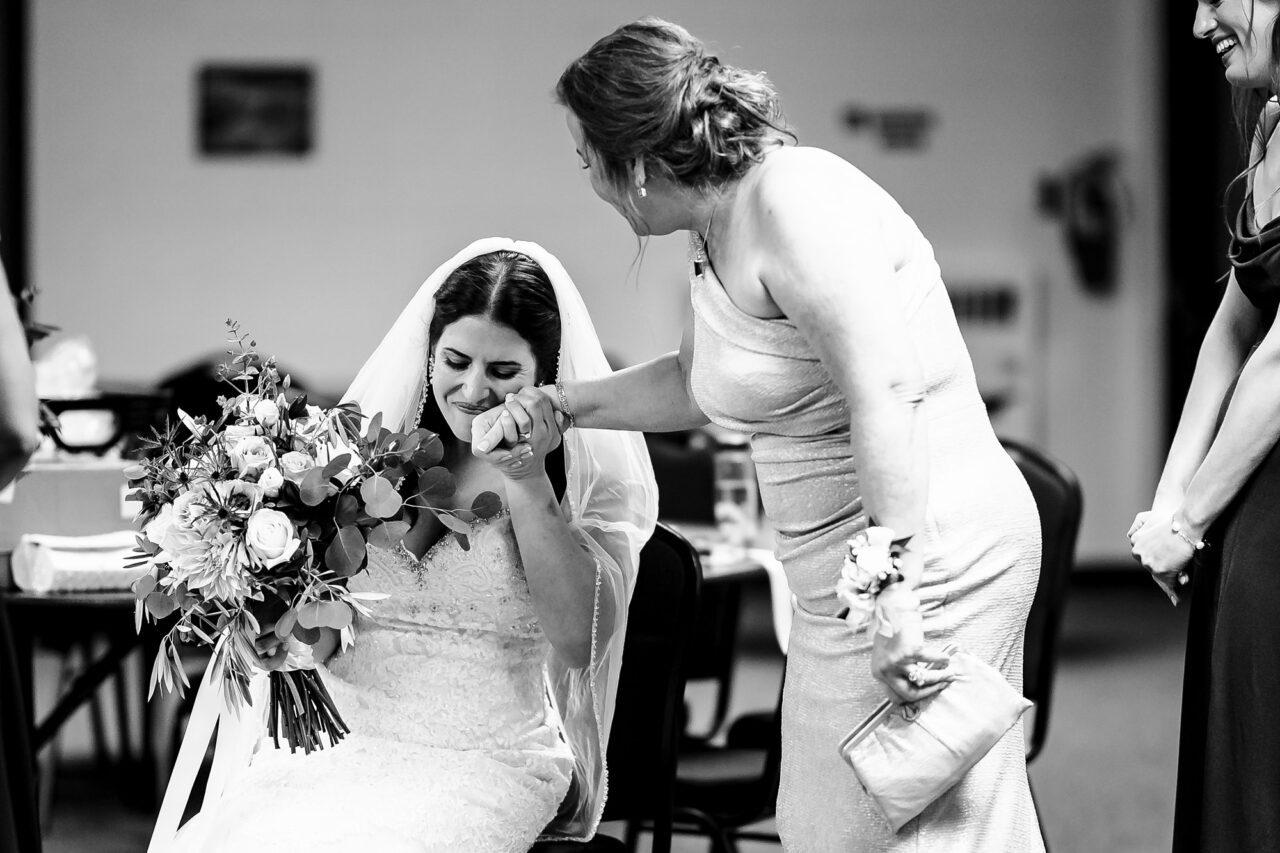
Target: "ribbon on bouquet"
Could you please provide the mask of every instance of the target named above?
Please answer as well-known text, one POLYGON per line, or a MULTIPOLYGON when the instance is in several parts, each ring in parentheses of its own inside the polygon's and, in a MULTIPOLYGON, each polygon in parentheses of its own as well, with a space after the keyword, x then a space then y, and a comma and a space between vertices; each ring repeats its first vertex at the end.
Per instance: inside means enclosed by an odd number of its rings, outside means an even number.
POLYGON ((226 700, 221 669, 211 660, 199 685, 193 707, 148 847, 148 853, 175 853, 200 851, 212 827, 207 818, 237 772, 248 764, 255 746, 265 730, 263 716, 268 705, 268 675, 262 672, 256 673, 249 683, 251 703, 246 707, 230 708, 226 700), (180 822, 215 728, 217 732, 217 742, 200 814, 192 818, 178 836, 180 822))

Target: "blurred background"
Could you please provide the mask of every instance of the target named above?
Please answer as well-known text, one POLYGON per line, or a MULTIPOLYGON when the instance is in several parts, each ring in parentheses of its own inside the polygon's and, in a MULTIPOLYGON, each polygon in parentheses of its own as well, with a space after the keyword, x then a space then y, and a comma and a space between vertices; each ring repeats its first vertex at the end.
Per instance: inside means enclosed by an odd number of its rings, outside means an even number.
MULTIPOLYGON (((225 318, 233 318, 319 398, 337 398, 421 281, 437 264, 480 235, 535 240, 560 257, 578 284, 616 367, 675 349, 689 310, 683 234, 638 243, 621 219, 593 195, 551 93, 561 68, 605 32, 646 13, 683 23, 725 62, 768 72, 801 143, 827 148, 854 163, 894 195, 934 245, 998 433, 1048 452, 1075 471, 1085 496, 1070 607, 1066 612, 1054 734, 1032 774, 1054 850, 1164 850, 1169 840, 1184 613, 1173 610, 1130 561, 1124 533, 1135 512, 1146 507, 1225 267, 1221 191, 1240 166, 1219 62, 1191 36, 1193 6, 1152 0, 979 0, 921 5, 863 0, 646 2, 475 0, 219 0, 8 0, 0 6, 0 248, 14 291, 27 293, 29 318, 59 329, 39 346, 48 383, 70 383, 81 396, 147 399, 222 358, 225 318), (1097 780, 1128 771, 1112 790, 1097 780)), ((780 656, 768 642, 766 584, 745 590, 735 708, 769 707, 780 656)), ((108 849, 75 845, 75 827, 101 789, 71 782, 51 802, 50 849, 108 849)), ((107 808, 125 833, 118 849, 138 849, 148 814, 107 808)), ((73 757, 92 741, 85 713, 65 725, 61 751, 73 757)), ((56 674, 59 658, 50 652, 36 670, 56 674)), ((58 693, 50 673, 35 697, 58 693)))

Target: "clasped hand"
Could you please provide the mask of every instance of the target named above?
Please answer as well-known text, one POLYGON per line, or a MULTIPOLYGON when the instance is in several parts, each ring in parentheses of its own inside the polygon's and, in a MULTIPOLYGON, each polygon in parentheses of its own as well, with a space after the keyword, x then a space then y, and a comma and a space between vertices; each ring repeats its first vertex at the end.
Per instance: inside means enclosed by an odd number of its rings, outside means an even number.
POLYGON ((522 479, 543 474, 546 455, 561 444, 560 416, 546 395, 533 386, 528 386, 513 394, 508 394, 504 402, 477 416, 472 423, 472 454, 496 467, 507 479, 522 479))
POLYGON ((1171 595, 1177 597, 1180 587, 1186 584, 1186 572, 1195 554, 1195 548, 1172 530, 1173 520, 1171 514, 1153 510, 1138 513, 1127 534, 1131 547, 1132 556, 1152 575, 1154 580, 1171 595))

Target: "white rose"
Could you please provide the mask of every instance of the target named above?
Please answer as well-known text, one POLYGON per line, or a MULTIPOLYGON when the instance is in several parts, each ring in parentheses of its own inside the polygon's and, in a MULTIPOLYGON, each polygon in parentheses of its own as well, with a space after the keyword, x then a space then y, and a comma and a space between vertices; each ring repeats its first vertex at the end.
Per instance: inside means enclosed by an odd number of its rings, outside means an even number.
POLYGON ((260 476, 257 485, 263 489, 266 497, 271 498, 278 496, 280 487, 284 481, 284 477, 279 468, 272 466, 264 470, 260 476))
POLYGON ((236 466, 241 477, 251 474, 258 474, 269 466, 275 463, 275 453, 271 443, 261 436, 249 436, 242 439, 230 449, 229 454, 232 463, 236 466))
POLYGON ((279 462, 284 478, 299 485, 308 471, 315 467, 316 462, 310 455, 297 451, 289 451, 281 456, 279 462))
POLYGON ((268 400, 261 400, 254 405, 252 412, 253 418, 266 429, 273 429, 278 423, 280 419, 280 409, 274 401, 268 400))
POLYGON ((222 437, 226 446, 230 447, 235 445, 241 440, 247 437, 261 435, 262 431, 261 427, 255 424, 232 424, 223 427, 222 437))
POLYGON ((170 528, 174 522, 174 512, 172 504, 165 504, 157 515, 143 527, 143 535, 155 545, 159 546, 170 528))
POLYGON ((271 568, 286 561, 294 555, 300 544, 300 540, 292 523, 284 513, 271 509, 260 509, 251 516, 246 524, 245 541, 252 555, 266 568, 271 568))
POLYGON ((874 576, 892 571, 893 567, 890 552, 886 549, 882 549, 872 546, 867 546, 856 555, 856 564, 859 569, 874 576))

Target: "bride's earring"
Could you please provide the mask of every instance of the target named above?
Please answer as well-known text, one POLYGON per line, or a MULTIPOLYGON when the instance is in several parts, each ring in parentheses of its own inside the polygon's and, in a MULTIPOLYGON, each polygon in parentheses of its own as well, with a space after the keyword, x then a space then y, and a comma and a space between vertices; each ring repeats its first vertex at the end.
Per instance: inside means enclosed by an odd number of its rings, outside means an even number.
POLYGON ((642 199, 647 197, 647 190, 642 184, 637 190, 637 197, 642 199))

